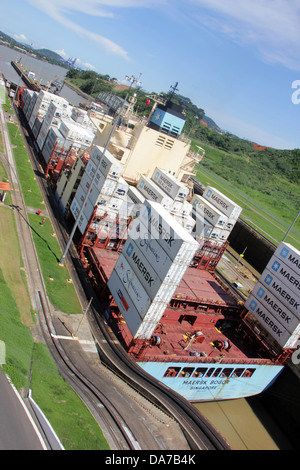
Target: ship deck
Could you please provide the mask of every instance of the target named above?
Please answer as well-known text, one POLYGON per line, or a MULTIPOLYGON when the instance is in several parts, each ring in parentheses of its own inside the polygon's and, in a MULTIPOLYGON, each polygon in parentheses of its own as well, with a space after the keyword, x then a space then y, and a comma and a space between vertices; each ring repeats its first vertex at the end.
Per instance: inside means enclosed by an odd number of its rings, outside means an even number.
MULTIPOLYGON (((125 321, 120 315, 117 308, 112 308, 111 312, 117 335, 130 355, 140 361, 157 361, 162 362, 177 361, 190 363, 199 362, 253 363, 270 362, 258 350, 251 340, 240 327, 242 321, 240 315, 240 307, 236 302, 218 283, 212 274, 207 271, 192 268, 188 268, 173 297, 154 333, 155 338, 158 342, 139 340, 134 341, 125 321)), ((94 247, 90 249, 94 258, 99 264, 104 278, 109 279, 119 255, 117 252, 94 247)))

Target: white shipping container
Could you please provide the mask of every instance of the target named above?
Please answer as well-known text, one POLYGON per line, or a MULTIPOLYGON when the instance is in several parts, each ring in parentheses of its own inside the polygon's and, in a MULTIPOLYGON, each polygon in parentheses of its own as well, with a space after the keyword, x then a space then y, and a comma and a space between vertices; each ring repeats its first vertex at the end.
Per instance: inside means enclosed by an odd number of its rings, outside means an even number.
POLYGON ((143 321, 137 330, 135 334, 135 338, 138 339, 151 339, 151 338, 153 335, 157 326, 157 323, 155 322, 151 322, 143 321))
POLYGON ((79 216, 78 224, 78 228, 83 235, 85 231, 88 223, 88 221, 83 213, 82 213, 80 217, 79 216))
POLYGON ((194 209, 193 208, 192 216, 196 222, 193 231, 193 235, 198 238, 201 238, 205 240, 209 239, 211 234, 213 230, 213 226, 199 213, 194 209))
POLYGON ((291 337, 291 335, 278 321, 267 309, 263 307, 261 303, 253 296, 250 293, 250 295, 246 302, 245 301, 245 306, 250 313, 259 321, 262 326, 278 343, 282 348, 286 348, 289 341, 291 337))
POLYGON ((299 250, 298 250, 290 244, 283 242, 281 242, 275 251, 274 255, 280 260, 284 263, 296 273, 300 276, 300 254, 299 250))
POLYGON ((150 233, 150 237, 156 239, 172 260, 173 261, 190 262, 198 248, 198 244, 190 234, 175 220, 173 216, 166 211, 161 205, 150 201, 145 201, 144 207, 139 218, 146 227, 150 233))
POLYGON ((187 196, 190 190, 186 186, 165 170, 158 168, 156 168, 152 176, 152 180, 166 193, 174 200, 178 200, 183 201, 187 196))
POLYGON ((115 197, 125 199, 127 195, 129 187, 128 183, 125 181, 123 177, 120 177, 117 182, 117 184, 113 193, 111 194, 115 197))
POLYGON ((211 187, 212 186, 207 186, 204 192, 203 197, 210 202, 213 206, 217 208, 224 214, 228 217, 237 220, 239 216, 242 211, 242 208, 215 188, 211 187))
POLYGON ((114 270, 117 274, 122 284, 122 286, 127 292, 139 313, 140 317, 144 317, 148 310, 151 304, 151 300, 146 291, 137 277, 133 269, 121 253, 115 265, 114 270))
POLYGON ((91 159, 105 177, 109 176, 114 179, 118 180, 122 174, 124 169, 123 165, 112 155, 107 151, 106 151, 105 155, 103 154, 104 148, 99 146, 94 146, 91 156, 91 159))
POLYGON ((155 266, 153 266, 138 247, 135 241, 128 239, 123 248, 122 253, 132 268, 145 289, 152 300, 163 301, 168 302, 172 296, 174 287, 176 288, 179 284, 187 268, 186 266, 172 264, 166 274, 162 279, 155 270, 155 266))
POLYGON ((194 229, 196 222, 197 221, 192 218, 194 217, 189 216, 175 215, 174 217, 177 222, 189 232, 187 233, 192 233, 192 232, 194 229))
POLYGON ((142 204, 145 202, 145 198, 142 194, 136 187, 130 186, 129 185, 128 192, 128 197, 136 204, 142 204))
POLYGON ((75 196, 71 204, 71 212, 75 220, 78 218, 81 206, 78 202, 75 196))
POLYGON ((273 255, 266 267, 269 271, 275 275, 283 284, 289 287, 296 296, 299 296, 300 292, 300 276, 294 271, 276 257, 273 255))
POLYGON ((290 311, 294 313, 297 318, 300 318, 300 298, 299 294, 295 294, 289 287, 284 284, 273 274, 269 270, 265 269, 259 279, 259 282, 266 286, 268 290, 286 306, 290 311))
POLYGON ((300 334, 300 320, 281 303, 276 297, 261 284, 258 282, 252 291, 251 294, 261 302, 261 303, 291 334, 300 334))
POLYGON ((225 227, 229 220, 227 216, 214 206, 206 199, 198 195, 194 195, 191 201, 192 205, 200 215, 204 217, 212 226, 219 227, 225 227))
POLYGON ((161 278, 165 277, 172 263, 188 265, 193 257, 193 251, 189 245, 183 243, 177 246, 177 250, 172 259, 157 238, 153 237, 144 223, 142 218, 138 217, 130 226, 128 237, 133 239, 141 250, 147 257, 152 265, 161 278))
POLYGON ((156 185, 156 183, 152 181, 148 178, 142 176, 139 180, 137 186, 138 190, 144 195, 147 200, 150 200, 160 204, 165 208, 169 208, 173 202, 172 198, 156 185))
POLYGON ((129 330, 134 338, 138 329, 142 323, 142 319, 139 313, 133 303, 125 288, 123 287, 122 283, 115 270, 113 270, 111 275, 108 280, 107 285, 115 301, 118 308, 124 319, 129 330))

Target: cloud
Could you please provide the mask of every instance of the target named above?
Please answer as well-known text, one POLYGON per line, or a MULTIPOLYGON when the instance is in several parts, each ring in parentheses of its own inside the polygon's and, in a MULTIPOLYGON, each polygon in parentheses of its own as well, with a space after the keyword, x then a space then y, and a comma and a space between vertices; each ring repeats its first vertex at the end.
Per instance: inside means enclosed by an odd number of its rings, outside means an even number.
POLYGON ((40 10, 65 27, 73 31, 79 36, 86 37, 97 44, 108 53, 119 56, 127 61, 130 61, 128 54, 122 47, 113 41, 99 34, 85 28, 71 20, 72 14, 75 12, 83 13, 89 15, 101 17, 113 17, 113 13, 104 8, 107 7, 135 7, 140 6, 140 2, 137 0, 125 0, 124 2, 121 0, 83 0, 85 1, 79 0, 27 0, 31 5, 40 10))
POLYGON ((61 50, 57 50, 53 51, 55 52, 65 59, 66 59, 70 56, 64 51, 66 50, 62 49, 61 50))
POLYGON ((264 61, 281 64, 293 70, 300 70, 300 4, 298 0, 225 0, 188 0, 194 19, 209 29, 220 32, 228 37, 232 40, 244 44, 254 46, 261 56, 264 61))
POLYGON ((23 43, 28 43, 30 42, 28 38, 23 34, 22 33, 20 34, 14 34, 13 36, 16 41, 23 43))

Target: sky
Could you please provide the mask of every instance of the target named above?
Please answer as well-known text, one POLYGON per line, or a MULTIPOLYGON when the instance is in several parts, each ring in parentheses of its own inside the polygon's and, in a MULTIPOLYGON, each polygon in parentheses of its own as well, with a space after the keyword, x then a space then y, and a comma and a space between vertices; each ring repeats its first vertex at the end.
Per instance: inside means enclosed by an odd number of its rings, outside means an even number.
POLYGON ((1 4, 0 30, 27 44, 56 51, 65 58, 76 57, 78 66, 117 78, 120 83, 126 83, 125 76, 139 77, 141 87, 148 92, 168 92, 178 81, 178 93, 189 98, 224 130, 262 145, 278 148, 292 149, 300 146, 300 0, 36 0, 15 0, 1 4))

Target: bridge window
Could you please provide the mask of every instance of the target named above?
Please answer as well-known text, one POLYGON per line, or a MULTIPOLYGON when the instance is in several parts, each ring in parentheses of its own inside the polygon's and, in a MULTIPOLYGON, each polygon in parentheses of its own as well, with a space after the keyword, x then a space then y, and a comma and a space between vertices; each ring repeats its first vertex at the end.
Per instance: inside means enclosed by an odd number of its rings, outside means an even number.
POLYGON ((232 379, 233 378, 241 377, 243 373, 246 370, 243 368, 236 368, 233 373, 232 375, 232 379))
POLYGON ((164 377, 176 377, 178 374, 181 368, 179 367, 169 367, 166 372, 165 371, 164 377))
POLYGON ((245 370, 242 376, 243 377, 251 377, 255 371, 257 369, 253 368, 249 368, 245 370))
POLYGON ((220 373, 222 369, 223 368, 216 368, 212 375, 212 377, 217 377, 220 373))
POLYGON ((186 367, 182 369, 179 375, 179 377, 186 378, 191 377, 192 373, 193 375, 194 369, 195 368, 190 367, 186 367))
POLYGON ((197 368, 194 373, 193 376, 193 377, 198 378, 203 377, 205 374, 207 370, 207 368, 200 367, 202 368, 197 368))
POLYGON ((233 368, 224 368, 221 374, 220 373, 220 377, 224 377, 222 378, 228 377, 230 376, 233 370, 233 368))

